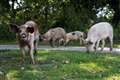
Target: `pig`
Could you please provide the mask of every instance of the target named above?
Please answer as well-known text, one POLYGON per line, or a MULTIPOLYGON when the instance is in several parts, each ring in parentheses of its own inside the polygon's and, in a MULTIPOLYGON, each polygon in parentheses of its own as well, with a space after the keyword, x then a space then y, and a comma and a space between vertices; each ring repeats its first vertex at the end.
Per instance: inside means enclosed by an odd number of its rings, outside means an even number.
POLYGON ((46 32, 46 33, 41 36, 41 39, 44 41, 48 41, 50 43, 51 47, 53 47, 58 46, 56 47, 60 46, 60 42, 59 41, 60 39, 64 39, 65 41, 66 36, 66 32, 63 28, 59 27, 54 28, 50 29, 46 32))
POLYGON ((97 49, 98 49, 100 41, 102 41, 102 43, 101 52, 103 50, 105 43, 105 39, 107 39, 108 38, 110 42, 110 51, 112 51, 113 39, 113 29, 111 24, 107 22, 102 22, 95 24, 89 29, 86 40, 85 39, 87 52, 91 51, 95 51, 95 53, 97 49))
POLYGON ((66 34, 66 38, 65 45, 66 46, 69 41, 75 40, 79 40, 81 45, 84 41, 84 33, 80 31, 72 31, 74 32, 70 32, 66 34))
POLYGON ((23 63, 24 59, 23 60, 24 54, 24 49, 27 45, 29 52, 28 50, 30 57, 31 63, 34 64, 35 64, 34 55, 33 56, 33 51, 36 53, 38 41, 39 41, 39 32, 38 25, 33 21, 28 21, 24 24, 19 26, 15 24, 10 24, 10 28, 12 32, 16 33, 17 39, 18 39, 18 43, 20 48, 20 57, 21 55, 20 59, 20 63, 23 63))

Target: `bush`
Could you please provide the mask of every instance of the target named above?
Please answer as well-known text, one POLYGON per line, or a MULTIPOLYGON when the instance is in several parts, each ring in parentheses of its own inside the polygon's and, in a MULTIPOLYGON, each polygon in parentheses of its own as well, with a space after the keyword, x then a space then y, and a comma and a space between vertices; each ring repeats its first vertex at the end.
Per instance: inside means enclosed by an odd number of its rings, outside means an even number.
POLYGON ((15 40, 15 33, 10 32, 9 25, 5 24, 0 24, 0 40, 5 40, 5 41, 9 40, 7 41, 11 40, 15 40))

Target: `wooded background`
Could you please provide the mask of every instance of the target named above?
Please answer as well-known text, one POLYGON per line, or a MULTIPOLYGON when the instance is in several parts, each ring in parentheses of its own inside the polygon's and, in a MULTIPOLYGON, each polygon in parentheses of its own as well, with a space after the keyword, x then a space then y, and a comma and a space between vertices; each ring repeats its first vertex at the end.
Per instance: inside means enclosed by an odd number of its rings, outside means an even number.
POLYGON ((9 23, 15 23, 19 25, 24 23, 29 20, 37 21, 35 22, 39 25, 40 33, 44 33, 45 32, 49 29, 55 27, 62 27, 68 32, 76 30, 81 30, 79 31, 87 32, 90 27, 94 24, 98 22, 106 21, 111 23, 113 25, 114 29, 114 37, 115 41, 119 42, 120 38, 120 0, 0 0, 0 40, 11 40, 15 39, 15 34, 10 32, 9 29, 9 23))

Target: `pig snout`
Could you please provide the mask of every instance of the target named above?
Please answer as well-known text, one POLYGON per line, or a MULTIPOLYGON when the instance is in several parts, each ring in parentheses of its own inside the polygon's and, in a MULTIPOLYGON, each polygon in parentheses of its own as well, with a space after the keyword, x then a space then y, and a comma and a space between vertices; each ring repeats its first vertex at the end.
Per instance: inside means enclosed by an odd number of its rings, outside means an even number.
POLYGON ((28 36, 24 33, 22 33, 21 36, 21 38, 26 38, 28 36))
POLYGON ((40 41, 43 41, 47 39, 44 35, 40 35, 39 38, 40 41))
POLYGON ((20 39, 23 40, 27 40, 28 35, 25 33, 21 33, 20 35, 20 39))

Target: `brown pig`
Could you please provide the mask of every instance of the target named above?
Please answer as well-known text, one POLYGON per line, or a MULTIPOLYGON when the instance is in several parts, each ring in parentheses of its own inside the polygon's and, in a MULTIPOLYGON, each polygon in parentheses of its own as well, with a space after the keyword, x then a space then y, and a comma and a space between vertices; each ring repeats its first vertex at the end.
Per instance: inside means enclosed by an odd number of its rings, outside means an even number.
POLYGON ((21 61, 22 63, 24 59, 23 58, 24 54, 24 50, 25 46, 27 46, 29 50, 30 59, 32 64, 35 64, 33 52, 34 50, 36 54, 37 45, 39 38, 39 32, 37 24, 33 21, 27 21, 26 23, 20 26, 19 26, 15 24, 10 24, 10 28, 12 32, 15 32, 17 37, 19 46, 20 48, 21 61))
POLYGON ((59 44, 60 39, 65 39, 66 37, 66 33, 64 29, 60 27, 56 27, 56 28, 49 29, 46 33, 42 35, 42 40, 44 41, 48 41, 52 47, 55 47, 55 45, 60 46, 60 42, 59 44))

